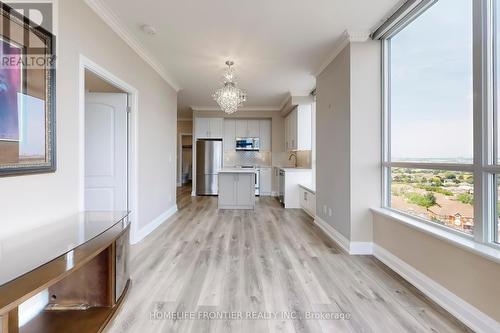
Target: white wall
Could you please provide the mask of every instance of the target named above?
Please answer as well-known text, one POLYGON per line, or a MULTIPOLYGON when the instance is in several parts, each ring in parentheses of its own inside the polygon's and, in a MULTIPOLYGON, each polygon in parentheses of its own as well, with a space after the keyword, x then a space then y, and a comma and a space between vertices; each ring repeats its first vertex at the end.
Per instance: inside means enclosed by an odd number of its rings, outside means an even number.
POLYGON ((175 91, 130 48, 81 0, 64 0, 59 2, 58 18, 59 22, 57 84, 57 173, 0 178, 0 237, 44 224, 75 213, 80 209, 81 195, 79 188, 80 177, 79 124, 79 55, 82 54, 137 89, 139 93, 138 134, 138 227, 143 227, 164 212, 175 206, 175 181, 177 97, 175 91))
POLYGON ((359 43, 351 43, 351 70, 350 125, 351 163, 350 168, 351 180, 351 209, 350 213, 351 231, 351 241, 358 242, 370 242, 372 238, 372 215, 368 208, 381 206, 381 120, 382 116, 381 99, 381 44, 377 40, 359 43))

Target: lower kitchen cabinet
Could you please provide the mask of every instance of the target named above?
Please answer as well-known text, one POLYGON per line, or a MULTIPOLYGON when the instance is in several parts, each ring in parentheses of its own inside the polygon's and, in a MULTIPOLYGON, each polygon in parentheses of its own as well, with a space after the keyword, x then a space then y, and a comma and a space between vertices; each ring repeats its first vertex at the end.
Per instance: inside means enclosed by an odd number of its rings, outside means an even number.
POLYGON ((218 177, 219 181, 218 208, 221 209, 254 209, 255 203, 255 172, 249 172, 245 173, 239 172, 225 172, 220 172, 218 177))
POLYGON ((313 217, 315 217, 316 205, 315 193, 308 188, 303 186, 299 186, 300 204, 301 208, 308 214, 313 217))
POLYGON ((271 196, 272 194, 272 168, 268 167, 270 168, 260 168, 260 191, 259 191, 261 196, 271 196))

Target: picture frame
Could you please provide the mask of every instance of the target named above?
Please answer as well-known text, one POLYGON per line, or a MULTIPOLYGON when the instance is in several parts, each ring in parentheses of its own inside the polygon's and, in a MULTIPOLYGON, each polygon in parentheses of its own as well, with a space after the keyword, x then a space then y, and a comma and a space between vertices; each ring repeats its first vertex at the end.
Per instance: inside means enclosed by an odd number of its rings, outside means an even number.
POLYGON ((0 177, 41 173, 50 173, 56 171, 56 106, 55 91, 56 87, 55 64, 55 36, 50 32, 32 21, 4 3, 0 2, 0 177))

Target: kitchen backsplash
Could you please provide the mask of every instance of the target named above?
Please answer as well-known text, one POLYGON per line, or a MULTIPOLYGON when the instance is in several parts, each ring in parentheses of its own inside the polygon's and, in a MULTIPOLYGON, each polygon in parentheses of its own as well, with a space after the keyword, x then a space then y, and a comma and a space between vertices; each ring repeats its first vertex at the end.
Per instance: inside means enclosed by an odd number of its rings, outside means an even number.
POLYGON ((236 152, 224 152, 224 165, 227 166, 253 165, 266 166, 271 166, 272 160, 272 156, 270 152, 241 151, 236 152))
MULTIPOLYGON (((308 150, 309 151, 297 151, 297 167, 304 168, 311 168, 312 166, 312 151, 308 150)), ((293 157, 292 160, 293 162, 293 157)))

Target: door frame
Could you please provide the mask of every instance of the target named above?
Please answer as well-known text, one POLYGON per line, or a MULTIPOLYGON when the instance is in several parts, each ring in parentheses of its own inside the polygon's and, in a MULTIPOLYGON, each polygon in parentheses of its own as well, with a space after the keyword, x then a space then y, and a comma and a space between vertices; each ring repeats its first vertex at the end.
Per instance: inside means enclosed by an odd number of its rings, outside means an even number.
POLYGON ((109 71, 104 68, 80 53, 79 60, 79 120, 78 124, 79 138, 79 207, 80 211, 84 211, 85 207, 85 70, 88 70, 121 89, 128 95, 128 112, 128 167, 127 192, 128 208, 130 212, 129 218, 131 223, 130 243, 137 238, 139 229, 138 226, 138 168, 137 164, 138 158, 138 121, 138 90, 126 82, 120 79, 109 71))
POLYGON ((184 136, 191 136, 192 138, 193 134, 191 133, 179 133, 178 138, 178 156, 179 158, 177 167, 178 171, 177 178, 177 187, 181 187, 182 185, 182 138, 184 136))

